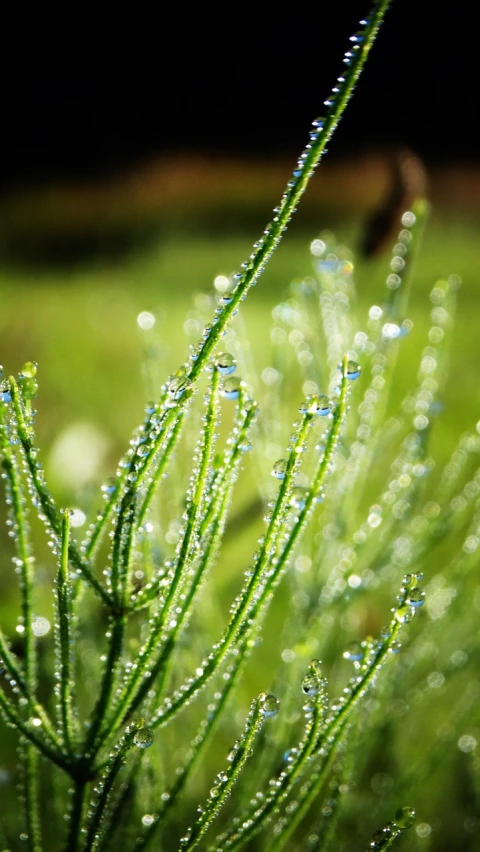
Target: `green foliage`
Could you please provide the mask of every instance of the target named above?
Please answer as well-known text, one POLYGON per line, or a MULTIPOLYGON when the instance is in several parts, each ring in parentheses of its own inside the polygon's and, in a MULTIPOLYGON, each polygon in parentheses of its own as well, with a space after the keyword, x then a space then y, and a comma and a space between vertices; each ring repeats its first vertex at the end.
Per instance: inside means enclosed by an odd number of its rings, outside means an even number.
MULTIPOLYGON (((103 485, 103 505, 82 542, 76 538, 78 511, 59 508, 38 458, 35 433, 36 365, 29 361, 18 376, 6 379, 0 387, 0 449, 20 607, 16 640, 0 632, 1 669, 0 712, 17 737, 21 794, 11 779, 0 824, 5 849, 53 850, 172 849, 302 849, 359 849, 382 823, 367 848, 386 849, 413 824, 412 794, 426 812, 414 839, 428 838, 432 819, 422 787, 442 756, 437 748, 419 749, 405 720, 430 718, 433 692, 455 702, 456 725, 468 718, 478 697, 478 682, 463 673, 478 653, 475 634, 457 632, 458 610, 476 595, 475 574, 480 540, 478 434, 463 432, 450 460, 437 472, 429 448, 446 378, 448 336, 460 279, 453 275, 432 289, 431 324, 415 382, 397 412, 390 396, 397 379, 399 354, 412 325, 406 315, 409 284, 428 206, 421 198, 403 215, 388 274, 383 305, 372 305, 365 324, 356 309, 354 267, 349 252, 326 233, 312 242, 313 275, 294 282, 287 300, 274 307, 271 366, 259 377, 249 359, 245 325, 229 323, 271 256, 346 105, 388 4, 380 1, 355 37, 324 117, 316 120, 283 199, 249 259, 221 290, 220 301, 186 364, 164 383, 159 401, 150 402, 113 479, 103 485), (372 789, 388 791, 391 778, 377 752, 388 751, 388 767, 399 779, 390 813, 365 804, 369 796, 354 784, 374 767, 372 789), (255 549, 241 582, 228 574, 228 554, 240 531, 250 535, 255 549), (248 454, 253 455, 256 492, 251 505, 234 504, 235 485, 248 454), (36 615, 39 592, 51 589, 54 616, 53 643, 49 644, 47 619, 36 615), (55 569, 38 544, 38 522, 45 527, 55 569), (425 600, 429 626, 409 625, 425 600), (441 647, 449 661, 442 671, 431 669, 441 647), (257 690, 274 670, 275 694, 257 690), (428 683, 426 689, 412 688, 411 674, 428 683), (291 430, 287 425, 294 406, 301 412, 291 430), (427 596, 420 585, 423 571, 428 576, 427 596), (281 647, 283 661, 270 662, 281 647)), ((463 730, 454 755, 470 760, 476 737, 463 730)), ((453 842, 460 843, 474 831, 474 798, 468 826, 456 827, 453 842)), ((439 735, 444 751, 461 730, 442 726, 439 735)), ((475 778, 474 760, 462 768, 475 778)))

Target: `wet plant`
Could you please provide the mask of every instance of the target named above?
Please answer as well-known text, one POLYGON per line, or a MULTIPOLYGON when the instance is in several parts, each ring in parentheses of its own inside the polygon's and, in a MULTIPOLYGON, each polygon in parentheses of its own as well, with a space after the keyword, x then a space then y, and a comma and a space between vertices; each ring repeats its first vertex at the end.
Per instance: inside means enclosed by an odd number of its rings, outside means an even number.
MULTIPOLYGON (((19 777, 5 786, 14 793, 0 820, 4 849, 126 850, 163 849, 309 849, 358 848, 367 844, 377 825, 362 814, 353 833, 353 848, 342 832, 342 809, 350 820, 347 801, 392 705, 400 728, 407 713, 395 692, 401 674, 401 644, 420 635, 412 621, 426 600, 421 572, 429 573, 430 646, 446 611, 454 607, 453 578, 471 582, 479 541, 477 433, 466 433, 431 486, 434 467, 429 444, 445 383, 448 337, 459 281, 454 275, 432 287, 431 324, 415 384, 395 413, 390 410, 398 356, 412 325, 406 314, 410 277, 428 209, 422 198, 403 214, 387 275, 383 304, 372 305, 364 322, 355 306, 354 267, 349 252, 326 233, 312 241, 312 276, 293 283, 288 298, 273 309, 272 363, 258 376, 246 356, 243 324, 229 325, 275 249, 342 114, 373 43, 388 3, 378 1, 351 40, 342 71, 271 220, 246 263, 215 293, 200 342, 191 348, 187 362, 163 384, 159 398, 147 405, 145 415, 113 477, 102 486, 103 504, 81 541, 79 509, 60 508, 47 483, 35 437, 36 364, 30 362, 0 387, 0 448, 14 568, 18 576, 20 614, 15 630, 0 634, 2 718, 16 736, 19 777), (256 491, 263 527, 253 526, 254 551, 241 578, 228 578, 233 592, 229 606, 218 578, 237 522, 231 508, 237 479, 249 456, 255 456, 256 491), (273 641, 284 650, 273 680, 245 698, 263 649, 273 641), (39 589, 52 589, 53 626, 37 609, 46 606, 39 589), (269 634, 271 612, 289 589, 272 638, 269 634), (38 525, 45 527, 49 548, 48 559, 38 543, 38 525), (339 623, 350 639, 339 649, 339 623), (286 424, 294 405, 299 414, 290 428, 286 424), (367 618, 358 617, 358 604, 366 602, 367 618), (432 552, 443 568, 432 571, 432 552)), ((413 824, 415 813, 404 797, 416 789, 405 780, 391 820, 376 831, 368 848, 385 850, 413 824)), ((408 655, 422 670, 432 654, 420 643, 421 653, 408 655)), ((477 693, 466 689, 460 712, 469 715, 477 693)), ((466 755, 475 748, 474 736, 464 733, 460 750, 466 755)), ((424 755, 418 773, 428 773, 431 755, 424 755)), ((466 663, 458 652, 454 668, 466 663)))

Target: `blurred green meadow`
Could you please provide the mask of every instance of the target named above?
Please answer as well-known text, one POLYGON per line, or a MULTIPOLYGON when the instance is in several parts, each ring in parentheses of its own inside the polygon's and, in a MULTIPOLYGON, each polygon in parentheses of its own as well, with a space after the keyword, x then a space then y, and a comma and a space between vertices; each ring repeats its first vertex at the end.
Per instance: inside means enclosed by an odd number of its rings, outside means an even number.
MULTIPOLYGON (((29 237, 24 235, 28 263, 22 263, 22 245, 14 262, 0 264, 1 310, 0 317, 1 355, 5 372, 16 372, 26 359, 39 362, 38 428, 43 447, 51 447, 59 432, 78 420, 91 423, 104 437, 108 445, 98 476, 105 475, 142 413, 143 404, 156 390, 147 382, 142 362, 155 359, 159 383, 182 362, 197 332, 184 326, 189 313, 202 305, 201 294, 212 294, 215 276, 231 274, 247 256, 277 197, 259 190, 258 205, 250 193, 248 207, 244 210, 240 194, 237 228, 225 215, 225 201, 217 184, 218 203, 199 192, 198 208, 193 185, 186 215, 184 207, 174 208, 168 229, 161 222, 157 231, 142 217, 136 229, 150 228, 147 245, 134 245, 109 257, 105 237, 99 236, 97 248, 80 261, 66 262, 55 263, 55 255, 37 265, 28 258, 29 237), (142 311, 152 312, 156 320, 153 329, 142 331, 136 320, 142 311)), ((416 361, 428 323, 429 308, 428 295, 436 280, 455 272, 462 280, 451 355, 451 370, 441 437, 447 451, 459 423, 475 419, 480 396, 476 360, 477 320, 480 297, 478 231, 480 215, 470 203, 451 206, 444 202, 432 209, 413 283, 408 314, 415 326, 402 354, 403 369, 398 379, 398 398, 413 381, 416 361)), ((389 250, 369 261, 354 255, 366 215, 357 186, 353 202, 345 200, 346 186, 342 186, 330 209, 327 198, 300 211, 258 285, 241 311, 246 319, 254 362, 262 369, 269 360, 269 337, 266 332, 274 305, 287 297, 290 281, 312 274, 310 243, 323 229, 332 229, 338 241, 352 249, 360 311, 381 300, 389 263, 389 250)), ((40 237, 44 227, 41 204, 36 212, 40 237)), ((61 198, 55 219, 62 219, 61 198)), ((328 190, 335 185, 329 173, 328 190)), ((367 186, 364 196, 373 198, 367 186)), ((227 205, 234 207, 235 197, 227 205)))

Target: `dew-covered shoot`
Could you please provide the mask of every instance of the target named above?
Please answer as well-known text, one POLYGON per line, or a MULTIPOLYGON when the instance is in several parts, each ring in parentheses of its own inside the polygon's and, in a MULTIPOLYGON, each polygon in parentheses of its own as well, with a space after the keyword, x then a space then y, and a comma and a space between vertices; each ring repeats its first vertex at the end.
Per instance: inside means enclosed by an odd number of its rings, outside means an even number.
POLYGON ((9 850, 84 852, 116 850, 281 850, 388 849, 415 821, 415 806, 421 822, 407 837, 421 844, 436 820, 422 791, 440 756, 420 743, 415 718, 429 716, 431 697, 449 689, 457 720, 438 729, 445 749, 458 739, 462 759, 475 750, 478 720, 470 722, 480 689, 458 675, 478 648, 478 638, 445 626, 459 608, 456 589, 461 583, 474 598, 480 536, 478 432, 463 430, 449 460, 436 466, 430 450, 447 376, 448 344, 459 281, 455 275, 431 284, 430 324, 417 371, 400 406, 395 389, 404 345, 413 325, 406 313, 410 282, 428 208, 419 197, 400 219, 382 299, 365 313, 356 305, 353 256, 327 232, 311 241, 312 275, 296 281, 272 312, 270 365, 261 371, 245 355, 246 324, 231 322, 273 253, 346 106, 389 3, 378 0, 349 43, 342 70, 269 223, 243 267, 206 300, 213 309, 185 364, 167 379, 134 434, 114 476, 102 485, 83 540, 75 508, 62 508, 48 484, 36 441, 37 364, 30 362, 0 383, 0 449, 11 556, 18 581, 19 618, 0 631, 0 710, 2 718, 0 845, 9 850), (236 544, 239 517, 250 544, 236 544), (241 574, 229 568, 248 549, 241 574), (249 499, 237 508, 236 485, 249 499), (441 646, 448 658, 436 659, 441 646))

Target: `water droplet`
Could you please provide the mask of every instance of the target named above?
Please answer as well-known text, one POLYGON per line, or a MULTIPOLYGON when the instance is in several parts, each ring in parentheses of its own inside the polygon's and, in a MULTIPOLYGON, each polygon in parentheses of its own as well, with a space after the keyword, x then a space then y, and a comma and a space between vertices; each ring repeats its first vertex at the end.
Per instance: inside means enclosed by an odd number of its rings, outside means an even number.
POLYGON ((415 612, 414 608, 407 605, 405 605, 398 608, 395 612, 395 617, 398 622, 402 624, 409 623, 413 619, 415 612))
POLYGON ((406 830, 412 826, 415 820, 416 813, 414 808, 406 806, 401 808, 395 813, 394 822, 397 827, 402 830, 406 830))
POLYGON ((424 604, 425 600, 425 593, 422 589, 414 588, 409 593, 407 596, 407 603, 412 607, 416 608, 420 607, 424 604))
POLYGON ((37 395, 38 391, 38 381, 34 378, 30 378, 24 377, 20 374, 19 380, 19 384, 22 393, 25 399, 32 399, 37 395))
POLYGON ((240 390, 241 384, 241 379, 238 377, 232 377, 225 380, 223 387, 223 394, 225 398, 233 400, 238 398, 240 390))
POLYGON ((279 459, 274 465, 272 469, 272 475, 278 479, 282 481, 285 477, 287 468, 288 461, 284 459, 279 459))
POLYGON ((38 366, 36 362, 29 361, 24 364, 21 370, 21 375, 26 378, 34 378, 36 375, 38 366))
POLYGON ((369 310, 369 317, 370 319, 375 321, 379 320, 383 313, 383 312, 382 308, 376 305, 373 305, 369 310))
POLYGON ((154 732, 150 728, 146 727, 141 727, 135 734, 133 738, 133 742, 138 748, 145 749, 149 747, 153 744, 154 740, 154 732))
POLYGON ((290 506, 301 511, 304 507, 305 509, 307 493, 307 489, 301 486, 296 486, 292 491, 290 502, 290 506))
POLYGON ((235 761, 238 755, 239 749, 237 744, 235 744, 229 751, 227 755, 227 761, 231 763, 235 761))
POLYGON ((328 397, 324 395, 320 395, 314 402, 315 408, 315 413, 321 416, 325 416, 331 413, 333 405, 332 401, 328 397))
POLYGON ((344 658, 350 661, 358 661, 362 659, 364 655, 364 650, 360 641, 354 639, 348 646, 345 650, 343 654, 344 658))
POLYGON ((416 220, 415 214, 410 211, 406 211, 402 216, 401 220, 402 224, 405 228, 409 228, 413 226, 416 220))
POLYGON ((476 740, 473 736, 469 735, 462 735, 459 739, 457 744, 460 750, 464 752, 464 753, 468 753, 474 750, 477 744, 476 740))
POLYGON ((173 378, 168 385, 168 394, 171 400, 177 401, 182 397, 188 387, 188 383, 186 378, 182 376, 178 376, 173 378))
POLYGON ((259 699, 260 710, 262 714, 266 717, 272 717, 278 714, 280 705, 279 699, 275 695, 264 693, 260 693, 258 701, 259 699))
POLYGON ((321 666, 321 660, 313 660, 310 664, 308 673, 305 676, 302 682, 302 689, 304 693, 310 696, 317 695, 322 687, 323 682, 321 666))
POLYGON ((230 353, 220 353, 216 358, 215 365, 218 371, 223 375, 229 375, 235 371, 236 367, 236 361, 230 353))
POLYGON ((382 328, 382 337, 387 340, 392 340, 400 336, 400 328, 397 324, 388 322, 384 324, 382 328))
POLYGON ((83 526, 86 520, 86 514, 80 509, 76 508, 72 510, 70 515, 71 519, 71 526, 77 528, 83 526))
POLYGON ((326 395, 321 395, 319 396, 311 396, 301 403, 299 407, 299 411, 304 414, 308 413, 323 416, 330 414, 333 404, 326 395))
POLYGON ((111 494, 114 492, 117 486, 117 482, 116 478, 112 477, 107 480, 101 487, 101 489, 106 495, 111 494))
POLYGON ((284 755, 284 759, 286 763, 293 763, 298 755, 299 753, 299 749, 294 747, 285 752, 284 755))
POLYGON ((318 680, 314 675, 306 675, 302 682, 302 689, 305 694, 312 696, 318 693, 320 688, 318 680))
POLYGON ((347 361, 346 375, 349 380, 355 380, 360 376, 361 372, 361 368, 359 364, 352 360, 347 361))

